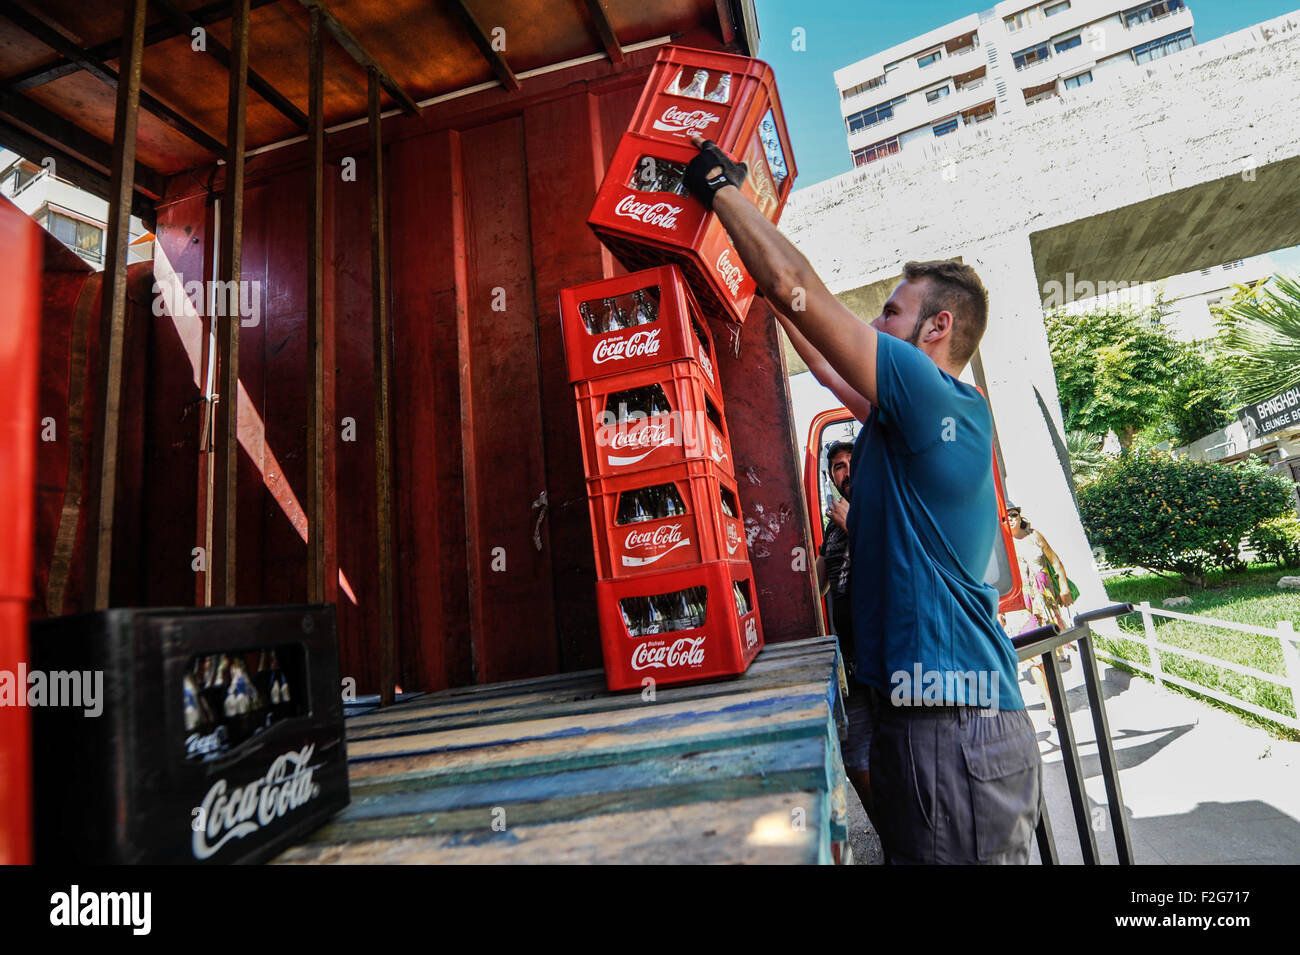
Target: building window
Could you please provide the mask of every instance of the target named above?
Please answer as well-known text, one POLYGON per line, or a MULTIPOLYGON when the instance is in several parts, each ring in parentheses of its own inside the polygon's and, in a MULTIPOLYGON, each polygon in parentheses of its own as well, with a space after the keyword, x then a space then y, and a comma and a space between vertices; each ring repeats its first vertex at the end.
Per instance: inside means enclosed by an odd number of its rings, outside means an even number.
POLYGON ((1046 5, 1043 9, 1043 13, 1047 18, 1066 11, 1070 9, 1070 0, 1061 0, 1061 2, 1046 5))
POLYGON ((869 127, 885 121, 893 117, 894 107, 907 99, 903 96, 851 115, 847 119, 849 133, 855 133, 869 127))
POLYGON ((1125 11, 1123 16, 1126 26, 1131 28, 1140 24, 1172 14, 1184 8, 1185 4, 1180 0, 1157 0, 1125 11))
POLYGON ((16 194, 39 175, 42 169, 26 170, 20 166, 15 166, 10 179, 10 195, 16 194))
POLYGON ((941 59, 942 53, 941 49, 936 49, 921 55, 917 59, 917 64, 919 68, 925 68, 933 64, 941 59))
POLYGON ((1222 267, 1225 270, 1229 270, 1241 267, 1245 264, 1242 259, 1238 259, 1223 264, 1222 267))
POLYGON ((1049 58, 1048 44, 1044 43, 1035 47, 1026 49, 1013 54, 1013 62, 1017 70, 1021 70, 1045 60, 1049 58))
POLYGON ((1035 7, 1004 18, 1004 23, 1008 32, 1016 32, 1021 29, 1039 22, 1041 18, 1038 7, 1035 7))
POLYGON ((995 101, 989 101, 964 112, 963 114, 966 124, 969 125, 981 123, 993 118, 996 113, 996 108, 995 101))
POLYGON ((1194 45, 1191 29, 1186 29, 1151 42, 1135 46, 1132 51, 1135 61, 1139 64, 1155 60, 1191 47, 1194 45))
POLYGON ((899 137, 891 137, 890 139, 853 151, 854 166, 861 166, 900 151, 899 137))
POLYGON ((97 262, 102 260, 102 245, 103 229, 93 224, 81 221, 50 210, 44 225, 50 233, 64 244, 75 251, 97 262))
POLYGON ((932 127, 934 135, 937 137, 943 136, 955 131, 958 126, 958 117, 953 118, 936 124, 932 127))
POLYGON ((856 85, 842 92, 842 99, 846 100, 860 94, 883 86, 886 78, 882 75, 856 85))
POLYGON ((949 86, 946 85, 930 91, 925 94, 927 102, 933 103, 944 97, 948 96, 951 91, 949 86))
POLYGON ((1091 83, 1093 79, 1091 71, 1084 72, 1064 79, 1063 84, 1066 89, 1073 89, 1091 83))
POLYGON ((1055 42, 1053 46, 1056 53, 1064 53, 1081 45, 1081 34, 1076 34, 1072 36, 1055 42))

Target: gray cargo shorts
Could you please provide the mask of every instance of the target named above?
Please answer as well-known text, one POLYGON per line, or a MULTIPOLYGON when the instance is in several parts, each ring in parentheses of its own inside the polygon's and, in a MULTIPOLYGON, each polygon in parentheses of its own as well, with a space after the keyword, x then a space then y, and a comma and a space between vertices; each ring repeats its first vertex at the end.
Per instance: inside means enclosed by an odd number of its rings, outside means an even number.
POLYGON ((1042 766, 1036 736, 1025 710, 994 711, 986 715, 969 707, 892 707, 887 697, 875 690, 869 759, 875 819, 886 855, 895 864, 1026 864, 1042 807, 1042 766))
POLYGON ((847 735, 842 745, 842 757, 847 772, 868 771, 872 733, 874 722, 873 711, 877 704, 870 688, 849 679, 849 690, 845 703, 847 726, 847 735))

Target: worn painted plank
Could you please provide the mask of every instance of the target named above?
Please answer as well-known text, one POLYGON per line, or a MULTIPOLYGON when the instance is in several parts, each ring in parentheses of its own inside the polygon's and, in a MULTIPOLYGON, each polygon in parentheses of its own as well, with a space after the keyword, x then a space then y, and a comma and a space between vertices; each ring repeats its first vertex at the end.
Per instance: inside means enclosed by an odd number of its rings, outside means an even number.
POLYGON ((714 802, 776 792, 809 791, 832 795, 826 753, 829 747, 825 740, 808 739, 648 760, 617 766, 398 793, 372 794, 357 800, 342 814, 310 837, 313 842, 347 842, 481 828, 490 824, 493 812, 502 813, 511 824, 563 821, 611 812, 621 812, 697 802, 714 802))
POLYGON ((673 692, 660 691, 653 702, 645 701, 637 694, 633 703, 622 697, 591 695, 577 699, 540 701, 483 710, 423 715, 411 720, 352 727, 348 731, 349 742, 469 727, 542 719, 634 710, 641 712, 670 703, 725 697, 734 700, 741 700, 755 691, 815 683, 825 672, 825 667, 786 668, 746 683, 744 693, 728 692, 713 684, 674 688, 673 692))
POLYGON ((498 833, 486 826, 481 834, 454 833, 336 845, 309 844, 292 848, 277 858, 275 863, 430 864, 695 864, 718 863, 775 864, 828 864, 831 858, 826 836, 827 798, 812 792, 792 792, 718 802, 600 815, 567 822, 511 826, 498 833), (791 824, 797 810, 802 810, 803 829, 791 824))
POLYGON ((572 738, 599 731, 642 725, 656 725, 665 733, 689 733, 695 720, 721 713, 743 714, 750 711, 762 711, 774 718, 787 711, 799 711, 811 705, 826 705, 824 686, 812 683, 805 686, 758 691, 737 700, 726 697, 626 710, 459 728, 455 730, 349 741, 349 761, 357 761, 447 750, 500 746, 511 743, 550 738, 572 738))
MULTIPOLYGON (((640 693, 607 694, 602 671, 586 671, 575 681, 554 680, 520 681, 477 687, 480 692, 466 693, 451 691, 422 695, 417 699, 364 718, 358 713, 348 727, 401 722, 434 714, 484 710, 537 700, 557 702, 604 695, 630 706, 640 704, 640 693)), ((789 665, 802 664, 806 658, 822 661, 827 653, 838 652, 835 644, 819 641, 801 641, 770 651, 765 649, 741 678, 713 683, 659 688, 659 697, 705 686, 715 687, 717 692, 743 692, 750 681, 767 672, 789 665)), ((831 663, 824 662, 829 675, 831 663)))

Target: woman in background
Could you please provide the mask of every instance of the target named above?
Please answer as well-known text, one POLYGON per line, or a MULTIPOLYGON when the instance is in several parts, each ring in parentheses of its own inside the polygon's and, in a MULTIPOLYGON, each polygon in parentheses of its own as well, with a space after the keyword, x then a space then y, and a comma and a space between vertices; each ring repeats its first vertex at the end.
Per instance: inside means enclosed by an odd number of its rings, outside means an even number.
MULTIPOLYGON (((1008 613, 1007 628, 1022 632, 1055 623, 1064 631, 1070 626, 1066 610, 1073 602, 1074 598, 1064 566, 1041 533, 1033 529, 1016 505, 1008 505, 1007 516, 1021 570, 1025 610, 1008 613)), ((1035 659, 1031 668, 1031 676, 1042 697, 1052 725, 1056 723, 1041 661, 1035 659)), ((1056 651, 1058 660, 1065 661, 1065 652, 1063 646, 1056 651)))

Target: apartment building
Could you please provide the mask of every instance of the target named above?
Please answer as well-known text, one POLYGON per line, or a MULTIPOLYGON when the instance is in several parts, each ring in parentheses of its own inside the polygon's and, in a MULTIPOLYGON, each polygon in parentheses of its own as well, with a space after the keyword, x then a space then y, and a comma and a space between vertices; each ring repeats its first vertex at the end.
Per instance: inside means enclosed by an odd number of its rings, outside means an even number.
MULTIPOLYGON (((104 268, 105 237, 108 202, 58 177, 56 167, 39 164, 6 149, 0 149, 0 195, 12 202, 97 271, 104 268)), ((129 229, 128 264, 152 258, 152 244, 139 217, 131 217, 129 229)))
POLYGON ((970 15, 834 72, 853 165, 862 166, 966 127, 986 123, 1059 97, 1067 97, 1079 88, 1194 45, 1192 12, 1182 0, 1154 0, 1130 6, 1117 6, 1113 0, 1052 0, 1028 5, 1022 0, 1008 0, 986 11, 970 15))

